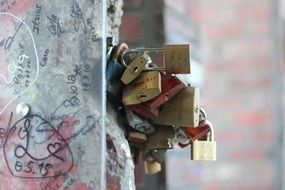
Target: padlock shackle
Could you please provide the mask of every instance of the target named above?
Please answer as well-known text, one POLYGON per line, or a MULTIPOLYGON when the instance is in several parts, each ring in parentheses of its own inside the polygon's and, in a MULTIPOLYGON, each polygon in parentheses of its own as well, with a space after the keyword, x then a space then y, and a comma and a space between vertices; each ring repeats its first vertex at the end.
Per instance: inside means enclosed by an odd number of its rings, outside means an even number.
POLYGON ((138 53, 145 52, 149 53, 150 52, 154 52, 156 53, 164 51, 164 48, 138 48, 134 49, 129 49, 124 52, 129 53, 138 53))
POLYGON ((207 121, 207 116, 206 111, 202 108, 200 106, 200 114, 201 112, 204 117, 205 121, 207 121))
MULTIPOLYGON (((145 53, 154 52, 156 53, 164 51, 164 49, 162 48, 137 48, 135 49, 128 49, 124 50, 121 54, 121 58, 120 60, 123 67, 127 68, 128 66, 125 61, 124 57, 128 54, 133 53, 145 53)), ((142 70, 145 71, 165 71, 165 68, 159 67, 146 67, 146 68, 142 70)))
POLYGON ((210 130, 210 141, 214 141, 214 129, 212 123, 211 125, 211 121, 210 123, 207 119, 205 123, 205 124, 209 126, 210 130))

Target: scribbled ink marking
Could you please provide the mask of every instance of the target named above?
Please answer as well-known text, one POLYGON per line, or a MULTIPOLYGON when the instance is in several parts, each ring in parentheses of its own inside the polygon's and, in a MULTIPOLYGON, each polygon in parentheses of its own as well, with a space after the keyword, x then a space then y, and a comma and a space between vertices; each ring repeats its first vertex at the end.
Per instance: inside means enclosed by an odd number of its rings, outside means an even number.
MULTIPOLYGON (((10 38, 9 43, 6 42, 5 45, 5 50, 9 50, 10 47, 12 42, 14 41, 15 37, 19 30, 22 26, 25 26, 28 31, 30 35, 34 50, 35 54, 36 62, 36 72, 35 79, 31 82, 29 84, 26 88, 25 90, 17 92, 17 95, 16 95, 6 104, 2 110, 0 110, 0 115, 2 115, 5 110, 6 110, 8 106, 20 96, 24 94, 29 88, 34 85, 38 78, 39 72, 39 66, 40 68, 39 62, 36 45, 35 46, 35 41, 32 33, 30 29, 26 23, 23 20, 16 16, 10 13, 2 12, 0 12, 0 17, 4 15, 5 16, 10 16, 19 21, 20 23, 17 29, 16 30, 14 35, 10 38)), ((10 81, 4 79, 4 80, 8 85, 10 81)), ((3 76, 0 77, 1 78, 3 79, 3 76)), ((30 56, 25 55, 28 57, 30 56)))
POLYGON ((74 160, 71 150, 66 140, 61 136, 60 132, 39 115, 31 115, 28 117, 22 118, 15 123, 9 131, 4 144, 4 156, 9 170, 13 176, 23 178, 43 178, 52 177, 56 175, 56 171, 60 171, 64 174, 69 172, 72 169, 74 160), (43 138, 42 135, 38 129, 40 126, 44 128, 46 133, 44 134, 49 136, 47 141, 45 143, 39 144, 38 142, 43 138), (12 149, 14 150, 11 152, 11 145, 14 145, 12 149), (49 133, 54 133, 50 137, 48 133, 49 133))

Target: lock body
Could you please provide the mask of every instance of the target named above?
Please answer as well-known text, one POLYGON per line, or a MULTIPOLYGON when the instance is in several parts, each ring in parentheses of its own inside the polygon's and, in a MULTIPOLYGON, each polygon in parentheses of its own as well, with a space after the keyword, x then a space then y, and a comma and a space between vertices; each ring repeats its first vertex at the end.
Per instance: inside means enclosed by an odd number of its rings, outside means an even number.
POLYGON ((196 160, 215 161, 216 159, 216 143, 214 140, 214 130, 212 125, 209 121, 205 121, 206 125, 209 127, 210 131, 207 136, 207 140, 197 140, 193 141, 191 149, 191 158, 192 160, 196 160))
POLYGON ((144 165, 145 173, 149 175, 151 175, 159 172, 160 170, 161 172, 161 164, 159 162, 153 161, 144 161, 144 165))
POLYGON ((154 126, 151 124, 145 119, 143 119, 134 113, 133 113, 131 109, 127 108, 125 108, 125 110, 128 122, 131 127, 138 131, 146 134, 150 134, 154 132, 155 130, 154 126))
POLYGON ((154 150, 149 153, 156 162, 160 163, 164 162, 162 161, 165 160, 166 150, 160 149, 158 150, 154 150))
POLYGON ((172 149, 173 147, 173 145, 172 140, 173 140, 175 136, 174 132, 173 127, 169 126, 158 126, 155 128, 155 132, 151 134, 148 136, 148 140, 145 145, 144 148, 144 150, 149 151, 153 150, 166 149, 172 149))
POLYGON ((191 127, 192 128, 188 127, 181 127, 182 131, 183 129, 185 133, 191 141, 194 141, 203 137, 204 136, 206 136, 210 131, 210 129, 208 125, 201 126, 199 125, 200 126, 195 128, 191 127))
POLYGON ((164 48, 164 56, 166 73, 173 74, 188 74, 191 72, 190 67, 190 45, 165 45, 164 48))
POLYGON ((162 92, 159 95, 153 99, 145 103, 146 105, 147 106, 151 108, 149 109, 155 109, 160 107, 160 106, 168 101, 175 96, 178 92, 182 90, 185 86, 177 77, 170 75, 172 74, 169 74, 162 76, 161 83, 162 92))
POLYGON ((183 148, 188 145, 190 144, 190 140, 186 133, 182 128, 183 127, 176 127, 174 128, 175 132, 175 136, 179 146, 183 148))
POLYGON ((188 86, 184 88, 178 93, 178 94, 169 101, 164 104, 161 108, 161 110, 158 117, 151 121, 154 122, 152 123, 163 125, 172 125, 184 127, 197 127, 199 123, 199 90, 200 89, 188 86))
POLYGON ((192 150, 191 159, 194 160, 200 160, 211 161, 215 161, 216 159, 216 142, 214 141, 206 141, 194 140, 192 144, 192 150))
POLYGON ((151 119, 153 119, 159 115, 159 110, 156 108, 151 109, 151 108, 146 105, 145 103, 140 103, 142 104, 136 104, 128 106, 132 111, 144 117, 151 119))
POLYGON ((122 75, 121 80, 124 84, 128 84, 132 81, 137 77, 138 77, 141 72, 142 72, 146 65, 151 59, 150 58, 146 53, 141 53, 143 54, 138 55, 127 67, 122 75))
POLYGON ((122 99, 123 104, 126 105, 130 105, 137 104, 143 102, 145 102, 157 96, 161 93, 161 75, 159 71, 147 71, 149 72, 144 72, 139 75, 135 80, 128 85, 126 87, 123 92, 122 99))

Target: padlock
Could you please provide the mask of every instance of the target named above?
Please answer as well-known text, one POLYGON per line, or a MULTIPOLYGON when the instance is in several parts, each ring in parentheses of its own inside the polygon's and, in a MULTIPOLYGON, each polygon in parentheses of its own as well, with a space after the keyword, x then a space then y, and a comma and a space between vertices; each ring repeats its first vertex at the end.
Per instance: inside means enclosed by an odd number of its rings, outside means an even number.
POLYGON ((190 69, 190 45, 165 45, 164 48, 164 55, 165 63, 166 73, 172 73, 176 74, 180 73, 187 74, 191 72, 190 69))
POLYGON ((163 104, 170 100, 173 97, 186 86, 179 80, 179 79, 174 76, 170 74, 165 74, 167 75, 162 76, 161 83, 162 92, 156 97, 153 99, 144 103, 152 109, 155 109, 159 107, 163 104))
POLYGON ((207 115, 204 109, 202 108, 200 108, 199 121, 199 123, 198 127, 180 127, 180 129, 182 129, 191 141, 192 141, 196 140, 201 139, 206 136, 209 132, 210 131, 210 127, 205 123, 207 120, 207 115))
MULTIPOLYGON (((122 84, 123 84, 120 80, 121 77, 125 69, 118 61, 122 58, 120 56, 122 52, 128 49, 128 45, 125 43, 119 43, 117 46, 113 47, 109 47, 109 59, 107 64, 106 71, 107 92, 107 96, 109 100, 116 103, 121 101, 122 89, 122 84)), ((109 46, 113 46, 113 38, 108 38, 109 42, 108 43, 109 46)))
POLYGON ((206 126, 207 124, 210 128, 210 132, 208 137, 206 141, 197 140, 193 141, 191 148, 191 159, 194 160, 208 160, 215 161, 216 159, 216 143, 214 140, 214 130, 212 124, 208 121, 206 121, 206 126))
POLYGON ((144 148, 145 151, 148 151, 162 149, 172 149, 173 147, 173 145, 172 140, 173 140, 175 136, 174 131, 172 126, 156 126, 155 130, 156 131, 148 136, 148 140, 145 145, 144 148))
POLYGON ((151 62, 151 58, 145 53, 141 53, 143 54, 140 54, 133 60, 131 62, 127 67, 123 73, 121 79, 121 80, 124 84, 128 84, 132 81, 137 77, 138 77, 141 72, 142 72, 145 67, 147 63, 151 62))
POLYGON ((202 108, 200 108, 199 123, 199 125, 205 125, 205 123, 207 120, 207 116, 206 111, 202 108))
POLYGON ((160 170, 161 172, 161 164, 158 162, 154 161, 150 162, 148 161, 144 161, 144 165, 145 173, 149 175, 151 175, 159 172, 160 170))
POLYGON ((145 105, 147 104, 143 103, 139 103, 141 104, 137 104, 126 106, 129 108, 134 112, 137 113, 137 114, 150 119, 153 119, 159 115, 159 109, 156 108, 152 109, 149 107, 145 105))
POLYGON ((144 161, 151 162, 155 161, 155 160, 150 153, 151 152, 145 151, 143 152, 144 156, 143 154, 144 161))
POLYGON ((150 134, 154 132, 155 130, 154 126, 151 124, 145 119, 143 119, 134 113, 133 113, 131 109, 127 108, 125 108, 125 110, 128 122, 130 126, 138 131, 146 134, 150 134))
POLYGON ((199 123, 199 88, 196 88, 189 86, 183 88, 180 92, 169 101, 165 103, 165 104, 161 106, 161 109, 158 117, 152 120, 152 123, 156 124, 165 125, 171 125, 185 127, 197 127, 199 123))
POLYGON ((128 140, 132 143, 138 144, 142 144, 146 143, 147 139, 146 135, 143 133, 132 131, 133 132, 129 132, 128 136, 128 140))
POLYGON ((113 59, 114 60, 109 60, 107 65, 106 72, 107 91, 108 99, 112 101, 121 101, 122 88, 122 84, 120 80, 120 78, 121 76, 124 71, 124 69, 117 61, 113 59))
POLYGON ((175 135, 176 141, 177 139, 178 145, 182 148, 183 148, 189 145, 190 144, 190 140, 186 133, 185 132, 182 127, 174 127, 175 135))
POLYGON ((157 96, 161 93, 161 76, 159 71, 150 71, 148 72, 144 72, 139 75, 136 79, 126 86, 127 87, 123 90, 122 101, 124 105, 130 105, 137 104, 143 102, 145 102, 157 96))
POLYGON ((122 53, 121 59, 121 63, 127 65, 123 62, 125 62, 125 57, 128 57, 128 54, 144 52, 148 53, 153 52, 157 53, 160 52, 164 52, 164 61, 165 67, 147 67, 143 70, 159 70, 164 71, 169 74, 188 74, 191 72, 190 65, 190 45, 186 44, 186 45, 181 44, 178 45, 166 45, 162 48, 140 48, 127 50, 122 53))
POLYGON ((199 123, 198 127, 195 128, 191 127, 182 127, 179 129, 183 129, 185 133, 191 141, 197 140, 202 138, 208 134, 210 130, 210 128, 207 124, 206 126, 207 116, 205 110, 202 108, 200 108, 199 123))
MULTIPOLYGON (((129 49, 128 45, 126 43, 122 42, 118 44, 114 49, 113 56, 112 54, 112 59, 113 59, 121 63, 120 61, 122 58, 122 54, 129 49)), ((123 66, 125 66, 124 64, 123 66)))
POLYGON ((199 125, 199 126, 194 128, 192 127, 181 127, 185 132, 185 133, 191 141, 195 141, 195 140, 203 138, 203 137, 209 133, 210 129, 208 125, 204 124, 205 125, 199 125))
POLYGON ((149 151, 151 152, 149 153, 156 162, 162 163, 165 158, 167 150, 163 149, 160 149, 156 150, 149 151))

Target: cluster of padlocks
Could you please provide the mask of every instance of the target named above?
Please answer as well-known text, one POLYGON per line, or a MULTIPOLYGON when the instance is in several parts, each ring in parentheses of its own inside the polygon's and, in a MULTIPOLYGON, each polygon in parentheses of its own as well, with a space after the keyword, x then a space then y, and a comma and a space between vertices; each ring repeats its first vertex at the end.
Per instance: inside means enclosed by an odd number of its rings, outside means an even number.
POLYGON ((191 69, 190 64, 190 45, 166 45, 162 48, 145 48, 129 49, 126 43, 121 43, 117 45, 110 45, 106 77, 107 79, 107 97, 118 113, 118 118, 124 129, 132 151, 132 155, 135 163, 144 161, 145 169, 146 174, 153 174, 158 172, 162 169, 160 164, 164 159, 166 151, 173 148, 176 144, 183 148, 191 144, 191 160, 216 160, 216 143, 214 140, 214 131, 212 125, 207 119, 205 111, 200 107, 199 100, 199 89, 183 82, 177 75, 186 74, 190 74, 191 69), (159 67, 149 55, 156 52, 163 52, 164 67, 159 67))

